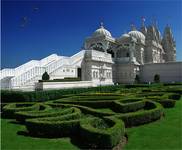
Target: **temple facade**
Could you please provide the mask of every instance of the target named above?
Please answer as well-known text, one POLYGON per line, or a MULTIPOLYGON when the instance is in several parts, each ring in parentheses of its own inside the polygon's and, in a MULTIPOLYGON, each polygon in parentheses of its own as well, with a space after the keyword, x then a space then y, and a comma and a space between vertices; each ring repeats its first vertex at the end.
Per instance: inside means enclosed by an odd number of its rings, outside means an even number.
POLYGON ((140 29, 138 29, 133 25, 131 25, 131 30, 127 33, 122 34, 121 36, 116 38, 112 36, 111 32, 104 27, 102 23, 98 29, 93 32, 93 34, 85 39, 83 48, 76 54, 70 57, 62 56, 58 56, 57 54, 53 54, 39 61, 37 60, 32 60, 14 69, 5 69, 1 70, 1 89, 35 89, 37 85, 40 86, 38 82, 42 77, 42 74, 46 71, 49 75, 51 80, 56 79, 79 77, 82 81, 65 83, 63 87, 60 83, 50 83, 52 88, 77 87, 82 87, 116 84, 122 83, 127 84, 131 84, 135 82, 136 76, 140 77, 140 82, 153 82, 153 79, 156 74, 160 75, 161 82, 182 82, 182 62, 176 62, 176 44, 171 29, 168 25, 165 27, 163 37, 155 23, 146 27, 143 20, 140 29))

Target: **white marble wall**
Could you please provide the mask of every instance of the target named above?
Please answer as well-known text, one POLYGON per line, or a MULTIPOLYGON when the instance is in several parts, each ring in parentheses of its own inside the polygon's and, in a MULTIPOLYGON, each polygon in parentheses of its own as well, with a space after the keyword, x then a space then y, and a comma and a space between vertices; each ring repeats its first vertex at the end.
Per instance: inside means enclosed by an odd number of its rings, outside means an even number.
POLYGON ((98 85, 102 84, 103 85, 113 84, 112 70, 112 66, 113 62, 111 56, 112 55, 104 52, 101 52, 93 50, 87 50, 85 54, 85 58, 82 63, 82 80, 87 81, 91 81, 98 85))
POLYGON ((98 86, 96 85, 91 81, 75 81, 73 82, 44 82, 36 83, 35 88, 37 90, 44 90, 57 89, 61 89, 74 88, 93 87, 98 86))
POLYGON ((113 67, 114 81, 114 83, 123 83, 128 84, 128 83, 130 84, 134 82, 135 81, 135 77, 137 73, 138 75, 139 67, 140 66, 133 64, 135 63, 127 63, 123 64, 118 64, 113 67))
POLYGON ((142 83, 143 82, 153 82, 155 74, 159 74, 160 76, 160 81, 163 82, 182 82, 182 62, 169 62, 165 63, 160 63, 150 64, 146 64, 141 66, 140 75, 142 83))

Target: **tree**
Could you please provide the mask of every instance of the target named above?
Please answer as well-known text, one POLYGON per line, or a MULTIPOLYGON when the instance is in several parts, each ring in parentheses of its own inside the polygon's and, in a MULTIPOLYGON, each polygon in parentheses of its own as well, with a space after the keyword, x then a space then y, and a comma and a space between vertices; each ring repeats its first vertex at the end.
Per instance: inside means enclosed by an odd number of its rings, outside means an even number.
POLYGON ((135 79, 135 83, 139 83, 140 82, 140 78, 139 75, 136 75, 135 79))
POLYGON ((161 82, 160 81, 160 75, 156 74, 155 74, 154 78, 154 82, 157 83, 161 82))
POLYGON ((49 80, 50 78, 47 72, 45 71, 42 76, 42 80, 49 80))

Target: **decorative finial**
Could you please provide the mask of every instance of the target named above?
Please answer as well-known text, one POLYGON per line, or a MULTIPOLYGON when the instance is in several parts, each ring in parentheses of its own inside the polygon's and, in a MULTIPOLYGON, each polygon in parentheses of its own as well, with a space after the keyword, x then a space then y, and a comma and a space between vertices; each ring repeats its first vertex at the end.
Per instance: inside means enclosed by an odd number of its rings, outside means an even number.
POLYGON ((100 24, 101 29, 102 28, 104 28, 103 23, 102 21, 100 24))
POLYGON ((157 21, 155 16, 153 16, 152 21, 153 26, 156 28, 157 28, 157 21))
POLYGON ((134 24, 135 23, 131 23, 131 29, 132 31, 136 30, 136 28, 134 24))
POLYGON ((142 27, 146 26, 145 25, 145 17, 143 15, 141 19, 142 21, 142 27))

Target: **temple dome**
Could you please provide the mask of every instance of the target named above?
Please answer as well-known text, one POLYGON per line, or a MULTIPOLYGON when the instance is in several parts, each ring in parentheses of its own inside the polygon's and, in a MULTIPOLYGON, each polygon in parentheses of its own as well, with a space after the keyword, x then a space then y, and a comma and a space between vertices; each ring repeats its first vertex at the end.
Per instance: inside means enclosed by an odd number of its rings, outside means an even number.
POLYGON ((130 37, 130 35, 126 33, 122 34, 122 36, 118 38, 119 41, 122 40, 126 39, 130 37))
POLYGON ((130 31, 128 34, 132 37, 136 38, 138 40, 145 41, 145 36, 142 32, 135 30, 134 31, 130 31))
POLYGON ((100 28, 95 31, 92 36, 94 37, 101 36, 107 36, 112 37, 111 33, 103 27, 102 23, 100 27, 100 28))

